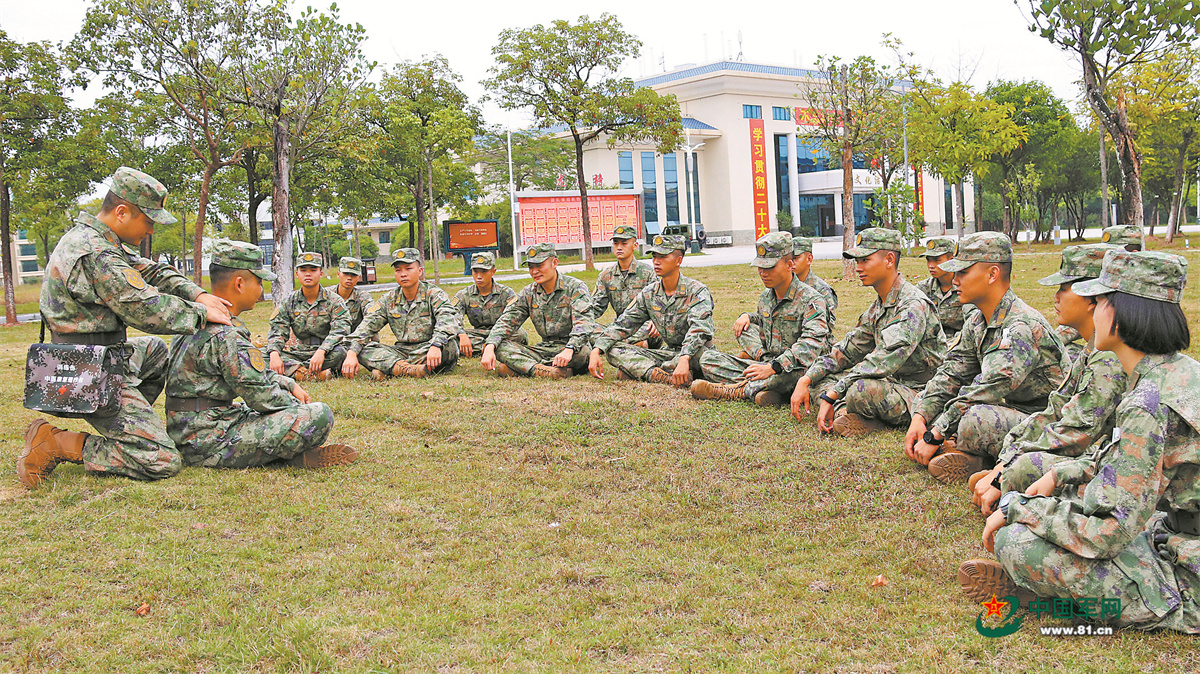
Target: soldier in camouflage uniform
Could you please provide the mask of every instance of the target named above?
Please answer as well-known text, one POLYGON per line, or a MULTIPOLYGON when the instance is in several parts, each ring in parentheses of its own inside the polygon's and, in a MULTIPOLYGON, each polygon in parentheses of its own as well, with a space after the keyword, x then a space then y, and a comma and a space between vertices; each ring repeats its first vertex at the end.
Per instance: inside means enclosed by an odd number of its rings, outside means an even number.
POLYGON ((327 380, 340 369, 346 354, 345 340, 350 333, 350 314, 343 300, 335 290, 321 287, 320 283, 323 267, 323 258, 320 253, 302 252, 297 262, 297 274, 301 285, 280 303, 271 317, 267 348, 270 368, 278 374, 290 376, 298 381, 327 380), (287 342, 292 333, 298 342, 289 348, 287 342))
POLYGON ((1191 343, 1187 322, 1179 304, 1186 282, 1187 260, 1173 254, 1119 251, 1107 251, 1100 279, 1075 284, 1073 291, 1082 296, 1101 296, 1095 311, 1096 348, 1113 351, 1124 366, 1131 388, 1118 405, 1112 438, 1080 458, 1058 463, 1024 493, 1007 491, 984 528, 983 543, 1000 561, 972 560, 961 565, 958 576, 963 590, 972 597, 1013 596, 1018 586, 1043 597, 1120 600, 1120 614, 1114 624, 1145 629, 1164 628, 1192 634, 1200 633, 1200 405, 1196 393, 1200 388, 1200 364, 1181 353, 1191 343))
POLYGON ((529 376, 560 379, 581 373, 586 367, 588 354, 595 329, 591 293, 583 281, 558 272, 558 257, 553 243, 538 243, 526 250, 526 263, 533 282, 521 290, 496 322, 486 339, 481 364, 487 370, 494 370, 502 376, 529 376), (538 345, 525 345, 514 340, 513 336, 526 320, 530 320, 542 340, 538 345))
POLYGON ((1133 252, 1142 250, 1143 244, 1142 230, 1138 226, 1130 225, 1118 225, 1105 228, 1102 233, 1101 242, 1107 244, 1125 247, 1126 250, 1133 252))
POLYGON ((365 290, 357 287, 363 277, 364 263, 357 258, 347 256, 339 259, 339 280, 336 290, 339 297, 344 301, 349 312, 350 320, 350 325, 347 336, 357 329, 361 323, 372 302, 370 294, 365 290))
POLYGON ((135 248, 157 225, 177 222, 164 206, 167 189, 150 175, 122 166, 114 175, 98 216, 80 212, 74 227, 63 235, 48 261, 41 290, 40 311, 54 343, 106 345, 124 344, 128 356, 118 414, 83 417, 99 434, 93 435, 58 429, 39 419, 27 428, 24 447, 17 460, 18 478, 30 489, 43 481, 60 462, 82 463, 89 472, 148 480, 170 478, 181 469, 180 457, 163 424, 151 407, 165 383, 168 350, 161 337, 126 337, 126 326, 156 334, 190 334, 210 323, 229 323, 228 304, 203 290, 170 267, 138 256, 135 248))
POLYGON ((683 387, 691 385, 694 377, 702 376, 700 361, 714 334, 712 298, 706 286, 679 273, 687 243, 684 237, 677 235, 657 235, 648 250, 654 257, 653 267, 659 279, 644 288, 625 311, 597 337, 587 366, 594 377, 603 378, 602 358, 607 354, 609 362, 620 371, 618 376, 683 387), (636 346, 625 341, 647 322, 653 322, 664 342, 664 349, 652 349, 636 346))
POLYGON ((351 463, 358 454, 346 445, 323 445, 335 421, 329 405, 314 401, 295 381, 268 368, 261 352, 251 344, 249 331, 236 316, 253 308, 262 292, 262 280, 275 281, 275 274, 262 268, 263 251, 246 242, 222 240, 214 243, 210 273, 214 294, 232 303, 233 325, 210 325, 194 334, 173 339, 166 390, 167 431, 182 453, 185 464, 217 468, 248 468, 287 460, 296 467, 313 468, 351 463))
POLYGON ((734 324, 734 336, 748 357, 735 357, 713 349, 706 350, 700 360, 705 380, 696 380, 691 387, 692 395, 700 399, 749 399, 760 405, 780 405, 792 392, 796 382, 818 356, 825 352, 830 344, 828 307, 822 295, 793 274, 793 243, 791 235, 785 232, 771 232, 759 238, 756 244, 757 257, 752 261, 766 289, 759 296, 756 313, 743 313, 734 324))
MULTIPOLYGON (((493 281, 496 272, 495 255, 487 252, 473 253, 470 262, 474 284, 459 291, 454 298, 454 303, 459 315, 461 332, 458 337, 460 355, 466 357, 482 354, 484 340, 505 309, 516 297, 516 293, 508 287, 493 281), (467 328, 467 321, 472 328, 467 328)), ((527 344, 527 335, 522 329, 512 338, 521 344, 527 344)))
MULTIPOLYGON (((614 228, 612 236, 612 248, 618 262, 600 273, 593 296, 594 318, 598 321, 611 304, 615 318, 620 316, 644 287, 655 281, 656 277, 651 265, 634 257, 637 246, 637 229, 629 225, 621 225, 614 228)), ((635 344, 646 340, 648 348, 661 348, 662 341, 653 323, 649 322, 627 340, 635 344)), ((607 326, 599 325, 599 330, 607 326)))
POLYGON ((958 245, 955 258, 940 265, 943 269, 955 272, 955 283, 965 307, 964 326, 956 343, 949 348, 945 361, 913 406, 912 420, 905 438, 905 454, 922 465, 928 465, 931 476, 944 482, 964 480, 988 466, 1007 433, 1031 413, 1045 408, 1048 397, 1063 381, 1063 344, 1043 315, 1020 300, 1011 290, 1012 249, 1008 236, 994 232, 979 232, 964 238, 958 245), (936 454, 946 438, 957 436, 957 449, 936 454))
POLYGON ((800 280, 818 291, 826 301, 828 313, 828 320, 830 335, 834 334, 836 319, 836 309, 838 308, 839 300, 835 290, 828 283, 811 271, 811 265, 813 261, 813 244, 812 239, 801 237, 793 237, 793 271, 800 280))
POLYGON ((454 368, 459 355, 457 336, 461 330, 457 311, 446 293, 442 289, 423 280, 423 267, 418 249, 402 247, 393 262, 398 287, 380 300, 378 308, 369 314, 349 338, 350 344, 342 371, 346 377, 355 377, 360 363, 371 371, 372 380, 381 380, 389 375, 420 378, 435 373, 448 372, 454 368), (385 325, 390 327, 396 339, 395 345, 385 345, 372 340, 385 325))
POLYGON ((905 246, 899 231, 869 227, 858 235, 856 246, 842 253, 848 259, 855 259, 858 275, 863 284, 874 289, 877 298, 860 317, 858 323, 832 351, 816 360, 798 381, 791 397, 792 414, 798 419, 802 419, 801 407, 810 412, 812 396, 820 398, 817 421, 819 431, 846 436, 857 436, 890 427, 903 426, 908 422, 912 403, 943 359, 944 351, 941 327, 933 303, 898 272, 898 264, 905 246))
POLYGON ((926 259, 930 276, 914 284, 935 304, 946 344, 953 343, 962 327, 964 318, 962 304, 959 299, 958 291, 953 286, 953 273, 942 270, 939 265, 953 257, 956 245, 954 239, 946 237, 937 237, 927 240, 926 249, 920 256, 926 259))
POLYGON ((1059 461, 1081 456, 1094 442, 1111 434, 1113 414, 1126 388, 1127 378, 1116 356, 1110 352, 1097 350, 1093 347, 1095 299, 1076 295, 1072 290, 1074 285, 1100 276, 1104 253, 1116 247, 1103 244, 1070 246, 1063 250, 1060 271, 1038 281, 1043 285, 1058 285, 1059 289, 1055 296, 1055 306, 1061 337, 1064 328, 1078 336, 1083 348, 1078 354, 1069 349, 1064 362, 1067 372, 1064 383, 1051 395, 1045 409, 1032 415, 1012 429, 998 448, 997 464, 993 470, 972 475, 973 501, 989 516, 1003 491, 1023 491, 1059 461))

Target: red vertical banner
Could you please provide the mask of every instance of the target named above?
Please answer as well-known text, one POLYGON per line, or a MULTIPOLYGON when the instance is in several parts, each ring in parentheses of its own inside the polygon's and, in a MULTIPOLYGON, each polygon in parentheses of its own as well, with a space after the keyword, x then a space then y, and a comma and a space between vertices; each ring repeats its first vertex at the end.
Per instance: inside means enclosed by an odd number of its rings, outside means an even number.
POLYGON ((768 233, 770 226, 770 212, 768 200, 767 179, 767 163, 766 142, 763 119, 750 119, 750 137, 753 201, 753 219, 756 239, 768 233))
POLYGON ((913 169, 915 177, 915 198, 914 207, 923 220, 925 214, 923 186, 923 176, 919 165, 914 165, 913 169))

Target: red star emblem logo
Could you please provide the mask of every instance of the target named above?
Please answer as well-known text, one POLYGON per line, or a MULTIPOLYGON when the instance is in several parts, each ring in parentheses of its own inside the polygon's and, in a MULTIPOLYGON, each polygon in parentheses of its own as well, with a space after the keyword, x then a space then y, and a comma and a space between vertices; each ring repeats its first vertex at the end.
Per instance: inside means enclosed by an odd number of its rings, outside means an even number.
POLYGON ((1009 604, 1008 602, 998 601, 996 595, 994 594, 989 602, 982 602, 981 605, 986 609, 986 613, 985 617, 990 618, 990 617, 1003 618, 1002 609, 1006 608, 1009 604))

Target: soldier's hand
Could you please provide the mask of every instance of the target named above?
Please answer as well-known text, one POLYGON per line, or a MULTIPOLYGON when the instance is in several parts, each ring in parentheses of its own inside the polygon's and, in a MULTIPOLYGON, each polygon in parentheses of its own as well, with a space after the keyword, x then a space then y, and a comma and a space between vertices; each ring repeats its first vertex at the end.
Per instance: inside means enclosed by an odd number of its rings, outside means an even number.
POLYGON ((660 338, 661 335, 655 324, 651 322, 648 329, 647 336, 650 338, 660 338))
POLYGON ((995 553, 994 546, 994 538, 997 531, 1001 528, 1006 525, 1006 519, 1002 511, 995 511, 987 519, 982 535, 982 542, 985 549, 990 553, 995 553))
POLYGON ((308 404, 313 402, 312 396, 298 384, 296 384, 291 391, 292 395, 302 404, 308 404))
POLYGON ((766 379, 775 374, 771 365, 767 364, 754 364, 745 368, 742 374, 742 378, 748 380, 761 380, 766 379))
POLYGON ((231 318, 228 312, 222 309, 212 307, 205 304, 206 310, 206 323, 212 324, 231 325, 231 318))
POLYGON ((1051 496, 1057 485, 1056 472, 1052 469, 1045 474, 1031 485, 1024 493, 1029 496, 1051 496))
POLYGON ((481 365, 486 370, 495 370, 496 366, 495 346, 491 344, 484 345, 484 347, 481 359, 481 365))
MULTIPOLYGON (((230 316, 229 309, 232 305, 229 301, 206 292, 198 296, 194 301, 204 305, 229 319, 230 316)), ((228 324, 227 320, 224 324, 228 324)))
POLYGON ((904 443, 905 453, 911 460, 918 460, 915 451, 915 446, 922 438, 926 430, 926 421, 920 414, 913 414, 908 431, 906 433, 904 443))
POLYGON ((588 370, 592 376, 598 379, 604 379, 603 368, 603 357, 599 349, 593 349, 589 355, 589 359, 588 370))
POLYGON ((283 375, 285 374, 285 367, 280 356, 279 352, 273 351, 269 354, 269 368, 278 374, 283 375))
MULTIPOLYGON (((999 474, 1001 466, 997 465, 996 467, 986 473, 987 474, 976 482, 973 489, 972 499, 974 504, 982 507, 984 495, 988 493, 989 489, 995 489, 991 485, 999 474)), ((989 512, 984 513, 985 515, 990 513, 990 509, 989 512)))
POLYGON ((426 358, 426 367, 427 371, 431 372, 442 364, 442 349, 437 346, 430 346, 426 358))
POLYGON ((981 510, 981 513, 987 516, 991 515, 995 510, 996 506, 1001 495, 1000 490, 990 486, 982 496, 978 497, 978 504, 981 510))
POLYGON ((745 329, 750 325, 750 315, 743 312, 735 322, 733 326, 734 337, 740 337, 745 329))
POLYGON ((800 406, 804 407, 805 414, 811 412, 810 393, 810 387, 811 379, 806 376, 802 376, 796 385, 791 397, 791 411, 794 417, 798 420, 802 420, 802 415, 800 412, 800 406))
POLYGON ((570 348, 565 348, 557 354, 552 361, 552 365, 556 367, 567 367, 570 363, 574 355, 574 350, 570 348))
POLYGON ((819 407, 816 419, 818 428, 821 432, 826 433, 832 432, 832 425, 835 413, 834 405, 822 399, 819 403, 819 407))
POLYGON ((681 356, 676 366, 672 375, 672 385, 679 387, 686 387, 690 385, 692 381, 690 366, 690 356, 681 356))
POLYGON ((325 360, 326 354, 325 350, 322 349, 318 349, 311 358, 308 365, 309 372, 315 375, 323 369, 323 364, 325 360))
POLYGON ((459 335, 459 346, 460 354, 464 357, 471 357, 474 355, 470 337, 465 333, 459 335))
POLYGON ((349 378, 355 377, 359 368, 359 363, 358 354, 353 351, 349 351, 345 359, 341 370, 344 377, 349 378))

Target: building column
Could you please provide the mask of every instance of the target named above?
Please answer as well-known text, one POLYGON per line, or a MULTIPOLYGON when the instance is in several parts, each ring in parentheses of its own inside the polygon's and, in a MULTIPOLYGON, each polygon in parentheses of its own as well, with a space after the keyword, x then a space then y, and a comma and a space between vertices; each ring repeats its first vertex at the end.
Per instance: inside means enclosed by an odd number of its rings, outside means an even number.
POLYGON ((660 232, 667 224, 665 209, 666 202, 665 185, 665 166, 664 155, 656 152, 654 161, 656 166, 655 176, 656 180, 656 191, 657 213, 660 232))
POLYGON ((845 223, 843 219, 842 196, 842 192, 834 192, 835 199, 834 202, 834 221, 835 225, 839 224, 845 226, 845 223))
POLYGON ((793 222, 793 227, 799 227, 799 206, 798 201, 799 197, 798 184, 798 164, 796 135, 794 132, 787 134, 788 150, 788 166, 787 166, 789 181, 788 180, 790 212, 793 222))

